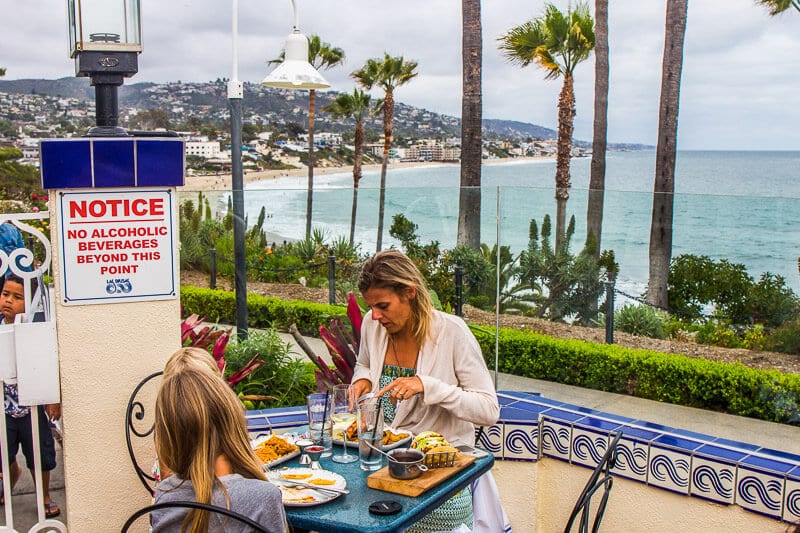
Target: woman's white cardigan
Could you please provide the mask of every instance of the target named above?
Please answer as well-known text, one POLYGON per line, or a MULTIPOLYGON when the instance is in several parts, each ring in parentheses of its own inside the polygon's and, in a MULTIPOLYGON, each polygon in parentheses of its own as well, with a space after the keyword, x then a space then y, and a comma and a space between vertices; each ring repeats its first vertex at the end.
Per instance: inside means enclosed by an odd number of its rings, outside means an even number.
MULTIPOLYGON (((493 425, 499 418, 499 405, 492 379, 477 341, 463 320, 456 316, 436 311, 433 316, 428 338, 422 347, 417 362, 417 375, 422 381, 424 392, 399 402, 392 426, 398 429, 406 429, 416 434, 423 431, 434 431, 443 435, 451 442, 474 444, 475 425, 493 425)), ((379 381, 388 344, 388 334, 379 321, 373 320, 370 310, 363 320, 359 353, 352 382, 363 378, 371 381, 373 393, 379 390, 379 381)))

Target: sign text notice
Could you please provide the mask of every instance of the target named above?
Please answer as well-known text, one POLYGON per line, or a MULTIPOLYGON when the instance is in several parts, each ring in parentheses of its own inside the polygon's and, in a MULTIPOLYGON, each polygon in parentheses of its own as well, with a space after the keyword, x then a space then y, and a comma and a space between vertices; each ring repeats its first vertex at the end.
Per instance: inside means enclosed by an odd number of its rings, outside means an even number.
POLYGON ((169 190, 138 189, 130 190, 106 189, 101 191, 81 192, 61 192, 59 198, 60 226, 59 235, 63 269, 63 298, 65 304, 83 304, 166 299, 175 298, 178 275, 175 258, 176 236, 174 193, 169 190))

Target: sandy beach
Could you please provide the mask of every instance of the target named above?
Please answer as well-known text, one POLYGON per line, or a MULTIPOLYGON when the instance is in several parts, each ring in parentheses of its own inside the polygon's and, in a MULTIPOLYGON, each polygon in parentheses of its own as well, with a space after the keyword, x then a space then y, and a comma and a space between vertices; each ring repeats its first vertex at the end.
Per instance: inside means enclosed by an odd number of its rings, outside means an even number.
MULTIPOLYGON (((184 191, 219 191, 231 189, 231 174, 213 174, 211 175, 186 175, 185 180, 185 185, 178 189, 184 191)), ((306 166, 293 169, 281 169, 261 171, 244 171, 244 184, 286 177, 304 177, 309 174, 306 166)), ((403 168, 416 168, 428 166, 440 166, 447 165, 457 166, 461 163, 451 163, 438 161, 426 162, 415 162, 393 162, 388 165, 388 170, 403 168)), ((550 157, 521 157, 519 158, 491 159, 483 161, 484 165, 516 163, 526 161, 545 161, 555 159, 550 157)), ((352 166, 326 166, 314 168, 314 177, 329 174, 352 173, 352 166)), ((361 167, 363 173, 380 171, 381 164, 372 164, 361 167)))

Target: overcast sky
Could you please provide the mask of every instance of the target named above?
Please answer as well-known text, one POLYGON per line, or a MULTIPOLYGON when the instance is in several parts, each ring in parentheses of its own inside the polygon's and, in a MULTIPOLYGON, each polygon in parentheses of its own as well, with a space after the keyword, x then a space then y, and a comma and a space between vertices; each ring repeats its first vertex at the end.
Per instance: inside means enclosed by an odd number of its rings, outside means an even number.
MULTIPOLYGON (((681 91, 678 149, 800 150, 800 13, 792 11, 773 18, 753 0, 690 0, 681 91)), ((350 91, 354 85, 348 74, 384 52, 419 61, 418 77, 395 91, 397 101, 460 117, 461 63, 461 2, 457 0, 298 0, 301 29, 345 50, 346 66, 323 72, 336 91, 350 91)), ((207 81, 232 75, 230 0, 142 0, 143 52, 139 59, 139 74, 126 82, 207 81)), ((610 0, 611 90, 609 100, 609 141, 655 144, 665 15, 665 0, 610 0)), ((545 80, 541 68, 509 65, 497 50, 497 38, 509 29, 543 13, 543 0, 487 0, 482 3, 484 52, 483 83, 484 118, 513 119, 556 129, 556 103, 562 80, 545 80)), ((52 79, 74 75, 73 60, 69 59, 65 0, 0 0, 0 67, 7 67, 6 79, 39 78, 52 79)), ((264 62, 277 56, 290 29, 293 18, 290 0, 239 0, 239 79, 258 83, 270 69, 264 62)), ((594 56, 577 67, 575 75, 576 108, 575 137, 591 141, 594 56)), ((554 0, 565 11, 568 0, 554 0)))

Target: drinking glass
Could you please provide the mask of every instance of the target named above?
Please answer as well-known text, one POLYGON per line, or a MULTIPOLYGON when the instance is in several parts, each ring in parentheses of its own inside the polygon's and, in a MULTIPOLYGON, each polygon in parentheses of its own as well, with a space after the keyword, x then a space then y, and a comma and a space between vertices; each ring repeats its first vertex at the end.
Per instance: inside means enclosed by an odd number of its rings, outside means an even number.
POLYGON ((332 460, 339 463, 350 463, 359 459, 356 455, 350 455, 348 451, 346 430, 356 418, 354 410, 350 404, 349 396, 350 384, 338 384, 332 390, 332 409, 331 414, 332 428, 335 434, 340 430, 342 435, 343 453, 333 455, 332 460))
POLYGON ((332 455, 332 443, 331 420, 330 416, 331 402, 330 394, 326 393, 314 393, 307 396, 308 417, 310 438, 315 444, 323 447, 322 457, 328 457, 332 455))
POLYGON ((371 471, 379 470, 382 466, 382 455, 367 445, 368 443, 379 449, 381 448, 383 435, 383 413, 382 400, 376 398, 372 398, 359 404, 357 412, 357 425, 359 444, 359 452, 360 466, 362 470, 371 471))

